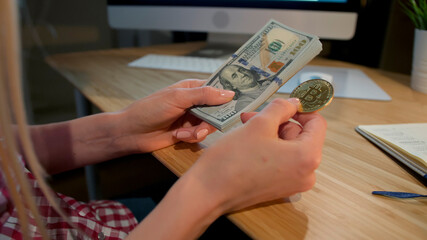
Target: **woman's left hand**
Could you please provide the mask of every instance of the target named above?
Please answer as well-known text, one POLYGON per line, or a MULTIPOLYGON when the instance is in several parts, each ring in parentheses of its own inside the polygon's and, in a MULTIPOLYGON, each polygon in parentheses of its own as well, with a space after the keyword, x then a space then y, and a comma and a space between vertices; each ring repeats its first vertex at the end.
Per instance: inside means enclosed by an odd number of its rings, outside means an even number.
POLYGON ((215 132, 215 128, 207 123, 190 114, 187 110, 191 107, 197 105, 219 105, 231 101, 234 95, 234 92, 201 85, 205 84, 205 80, 184 80, 159 91, 130 105, 122 113, 124 117, 119 127, 121 136, 127 136, 130 144, 135 144, 135 152, 150 152, 165 147, 169 146, 179 141, 183 141, 192 143, 204 140, 208 134, 215 132))

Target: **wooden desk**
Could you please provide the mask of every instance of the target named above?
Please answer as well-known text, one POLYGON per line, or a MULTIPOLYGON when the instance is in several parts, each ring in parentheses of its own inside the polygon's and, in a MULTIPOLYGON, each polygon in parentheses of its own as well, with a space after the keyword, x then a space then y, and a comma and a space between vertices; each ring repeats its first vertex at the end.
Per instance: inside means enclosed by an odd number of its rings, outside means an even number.
MULTIPOLYGON (((377 124, 427 122, 427 95, 413 91, 409 86, 409 76, 387 72, 338 61, 315 59, 310 64, 315 65, 358 68, 362 70, 392 97, 392 101, 381 101, 342 99, 337 98, 325 109, 321 112, 328 122, 328 128, 321 167, 317 170, 317 183, 311 191, 301 194, 300 199, 282 200, 237 213, 231 214, 227 217, 250 236, 257 239, 423 239, 427 238, 427 199, 399 200, 370 195, 373 190, 402 191, 427 194, 426 187, 400 165, 355 132, 354 128, 361 124, 377 124)), ((146 96, 181 79, 192 78, 206 79, 208 74, 133 68, 127 67, 128 63, 148 53, 157 53, 181 55, 202 47, 204 43, 190 43, 142 48, 109 50, 56 55, 48 58, 49 64, 61 73, 93 103, 104 111, 117 111, 138 99, 146 96)), ((205 148, 222 136, 218 131, 200 144, 191 144, 181 143, 153 152, 154 156, 178 176, 182 175, 196 160, 205 148)), ((277 94, 273 97, 287 98, 288 94, 277 94)))

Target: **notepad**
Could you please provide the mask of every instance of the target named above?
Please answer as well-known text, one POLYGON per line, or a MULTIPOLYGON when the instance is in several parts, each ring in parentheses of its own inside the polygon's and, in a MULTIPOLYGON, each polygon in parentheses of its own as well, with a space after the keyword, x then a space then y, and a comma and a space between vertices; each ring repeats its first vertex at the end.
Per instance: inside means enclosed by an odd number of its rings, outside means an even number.
POLYGON ((409 123, 405 124, 396 124, 374 125, 360 125, 356 127, 356 131, 373 143, 422 176, 427 179, 427 123, 409 123))

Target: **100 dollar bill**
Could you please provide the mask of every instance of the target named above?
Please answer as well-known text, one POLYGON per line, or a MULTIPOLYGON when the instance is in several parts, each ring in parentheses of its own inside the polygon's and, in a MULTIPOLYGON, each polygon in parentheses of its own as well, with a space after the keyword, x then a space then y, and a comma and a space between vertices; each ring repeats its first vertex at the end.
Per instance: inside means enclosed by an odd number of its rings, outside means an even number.
POLYGON ((239 120, 239 116, 243 112, 253 111, 263 103, 296 73, 322 50, 321 44, 317 36, 301 32, 286 26, 274 20, 270 20, 261 30, 252 37, 241 47, 210 77, 205 85, 227 90, 231 90, 235 92, 233 100, 225 104, 218 106, 200 106, 189 110, 195 115, 211 124, 221 131, 225 131, 239 120))

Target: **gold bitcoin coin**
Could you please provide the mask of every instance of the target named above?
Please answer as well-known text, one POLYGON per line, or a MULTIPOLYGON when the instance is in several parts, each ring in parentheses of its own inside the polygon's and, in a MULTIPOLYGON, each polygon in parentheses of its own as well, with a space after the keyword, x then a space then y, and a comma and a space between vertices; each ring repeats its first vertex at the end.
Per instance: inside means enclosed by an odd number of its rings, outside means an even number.
POLYGON ((294 89, 290 95, 291 98, 297 98, 301 101, 301 106, 298 112, 313 112, 318 111, 322 109, 328 105, 332 101, 334 94, 334 90, 332 84, 325 80, 321 79, 313 79, 302 83, 294 89))

